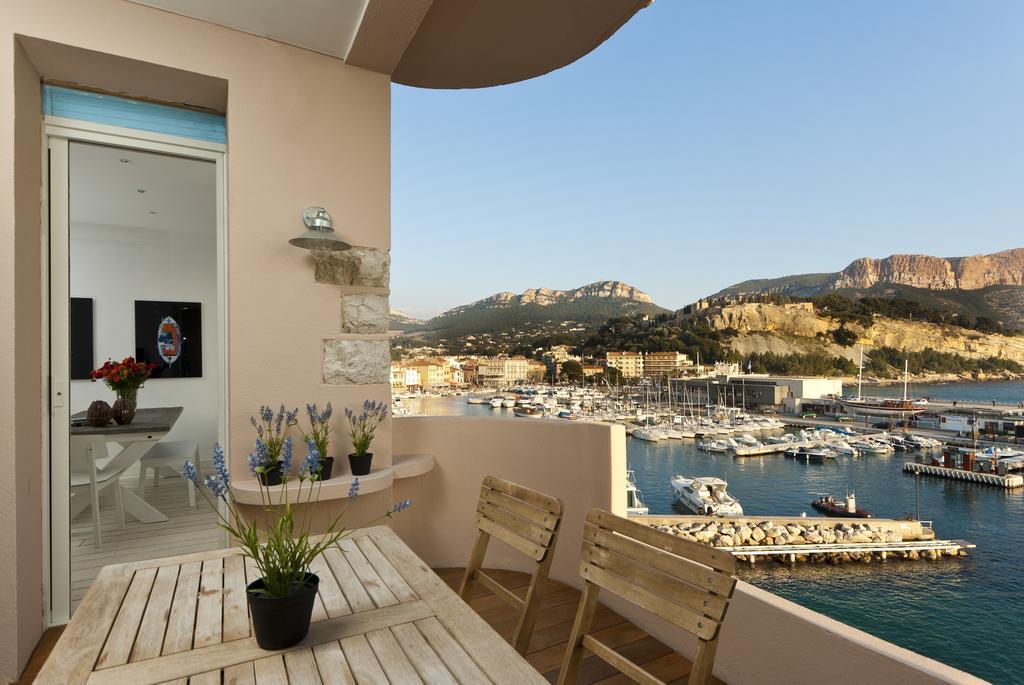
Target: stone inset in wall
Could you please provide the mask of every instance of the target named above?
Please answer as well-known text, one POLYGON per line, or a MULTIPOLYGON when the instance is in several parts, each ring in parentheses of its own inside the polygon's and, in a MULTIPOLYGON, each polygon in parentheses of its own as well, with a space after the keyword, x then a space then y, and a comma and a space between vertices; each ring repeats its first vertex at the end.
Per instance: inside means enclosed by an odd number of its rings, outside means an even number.
POLYGON ((385 340, 349 340, 327 339, 324 343, 323 377, 325 383, 335 385, 390 384, 390 358, 389 343, 385 340))
POLYGON ((315 277, 316 282, 338 285, 384 288, 389 287, 390 267, 390 255, 388 251, 374 248, 355 246, 343 252, 312 251, 316 266, 315 277))
POLYGON ((387 296, 374 294, 341 294, 341 332, 353 334, 378 334, 387 332, 389 323, 389 300, 387 296))

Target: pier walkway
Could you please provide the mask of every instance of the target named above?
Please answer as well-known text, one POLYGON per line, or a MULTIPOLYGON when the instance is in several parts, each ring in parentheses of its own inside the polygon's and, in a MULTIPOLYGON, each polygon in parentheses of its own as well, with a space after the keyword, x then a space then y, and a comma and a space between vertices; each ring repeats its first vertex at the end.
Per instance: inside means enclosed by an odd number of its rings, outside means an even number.
POLYGON ((915 473, 989 485, 1011 489, 1024 487, 1024 475, 1018 474, 1011 474, 1004 476, 988 473, 981 473, 952 468, 942 467, 928 464, 910 463, 905 463, 903 467, 904 472, 915 473))
POLYGON ((938 552, 945 553, 973 549, 975 545, 962 540, 917 540, 899 542, 812 544, 716 547, 716 549, 727 551, 734 555, 747 557, 752 564, 757 557, 784 557, 794 562, 797 555, 830 555, 872 553, 879 554, 883 561, 888 553, 901 552, 938 552))

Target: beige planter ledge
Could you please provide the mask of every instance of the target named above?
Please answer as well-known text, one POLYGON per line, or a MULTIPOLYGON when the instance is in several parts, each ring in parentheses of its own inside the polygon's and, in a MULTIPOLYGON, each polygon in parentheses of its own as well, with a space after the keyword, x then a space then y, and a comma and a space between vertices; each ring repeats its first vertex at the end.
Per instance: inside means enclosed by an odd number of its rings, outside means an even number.
MULTIPOLYGON (((434 457, 429 454, 394 455, 392 466, 371 470, 370 474, 359 477, 359 494, 367 494, 384 490, 392 485, 395 480, 418 476, 430 472, 434 466, 434 457)), ((340 474, 322 482, 319 491, 319 501, 346 499, 354 477, 350 474, 340 474)), ((231 482, 231 489, 236 503, 250 505, 263 505, 260 484, 255 478, 231 482)), ((308 482, 302 484, 300 497, 295 497, 299 490, 299 481, 293 478, 287 485, 270 486, 262 489, 268 491, 272 503, 283 501, 282 490, 287 486, 290 503, 310 502, 310 494, 318 492, 316 487, 310 488, 308 482)), ((345 461, 336 459, 336 467, 345 461)))

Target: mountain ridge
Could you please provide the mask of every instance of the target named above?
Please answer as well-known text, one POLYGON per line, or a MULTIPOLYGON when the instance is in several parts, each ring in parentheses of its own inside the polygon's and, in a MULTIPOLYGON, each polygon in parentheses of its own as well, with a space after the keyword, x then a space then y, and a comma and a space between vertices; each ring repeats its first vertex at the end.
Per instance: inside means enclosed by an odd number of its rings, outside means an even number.
POLYGON ((801 274, 763 279, 750 279, 722 289, 707 299, 767 294, 775 294, 804 298, 834 293, 857 299, 863 297, 893 297, 916 301, 929 306, 947 308, 966 315, 992 317, 1014 327, 1024 326, 1024 248, 1015 248, 994 253, 946 258, 915 254, 895 254, 881 259, 869 258, 856 259, 840 272, 801 274))

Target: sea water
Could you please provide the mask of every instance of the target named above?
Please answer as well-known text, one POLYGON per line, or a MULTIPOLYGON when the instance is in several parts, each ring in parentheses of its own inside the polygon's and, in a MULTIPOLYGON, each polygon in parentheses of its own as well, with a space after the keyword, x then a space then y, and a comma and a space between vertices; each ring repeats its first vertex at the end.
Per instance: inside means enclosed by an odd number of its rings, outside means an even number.
MULTIPOLYGON (((652 514, 689 514, 673 505, 670 480, 673 475, 722 477, 749 516, 816 516, 810 502, 821 492, 841 496, 849 489, 856 492, 858 505, 882 519, 916 515, 916 493, 920 499, 920 519, 933 521, 938 538, 967 540, 978 546, 966 557, 914 562, 898 560, 833 566, 807 564, 787 565, 763 561, 752 567, 741 563, 740 577, 752 584, 886 640, 997 683, 1024 683, 1019 661, 1024 651, 1024 590, 1024 490, 1006 491, 995 487, 927 477, 918 479, 902 472, 902 464, 913 460, 914 452, 882 456, 842 457, 825 465, 803 464, 779 455, 749 458, 699 452, 693 440, 650 442, 628 438, 628 461, 652 514)), ((934 398, 1015 403, 1024 397, 1024 383, 980 383, 917 386, 914 391, 934 398)), ((495 410, 486 405, 467 405, 464 398, 415 401, 422 413, 453 415, 511 415, 511 409, 495 410)))

